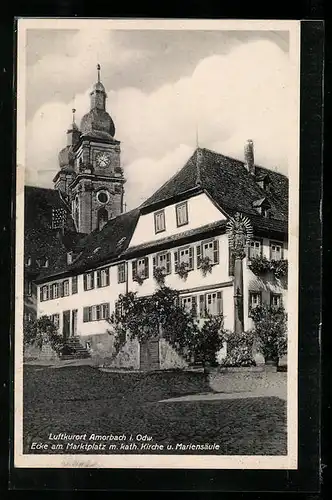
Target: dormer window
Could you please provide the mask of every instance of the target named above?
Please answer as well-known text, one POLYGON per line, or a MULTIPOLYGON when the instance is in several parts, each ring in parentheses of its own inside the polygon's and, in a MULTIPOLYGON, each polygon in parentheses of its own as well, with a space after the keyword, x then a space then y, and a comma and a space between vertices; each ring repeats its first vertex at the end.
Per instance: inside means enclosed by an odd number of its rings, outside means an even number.
POLYGON ((164 210, 160 210, 154 214, 155 229, 155 233, 159 233, 165 231, 166 227, 165 226, 165 214, 164 210))
POLYGON ((48 268, 49 266, 49 259, 46 257, 42 257, 44 258, 40 258, 36 260, 37 265, 42 268, 48 268))
POLYGON ((264 217, 269 217, 270 215, 270 204, 266 198, 260 198, 262 199, 255 200, 253 203, 253 208, 255 208, 258 214, 262 215, 264 217))
POLYGON ((67 265, 68 265, 72 264, 73 258, 73 252, 67 252, 67 265))
POLYGON ((28 267, 30 267, 32 263, 32 260, 30 256, 28 256, 25 260, 25 265, 28 267))

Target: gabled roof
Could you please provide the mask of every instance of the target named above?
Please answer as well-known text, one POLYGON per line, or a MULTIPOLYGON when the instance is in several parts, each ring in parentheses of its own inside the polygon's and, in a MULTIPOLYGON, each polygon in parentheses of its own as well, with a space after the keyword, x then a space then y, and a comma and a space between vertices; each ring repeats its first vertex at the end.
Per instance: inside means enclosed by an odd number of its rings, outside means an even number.
POLYGON ((256 216, 257 212, 253 206, 253 202, 258 199, 266 198, 271 206, 271 219, 287 222, 288 214, 288 178, 282 174, 256 165, 256 175, 260 177, 268 174, 270 181, 270 192, 265 192, 257 183, 254 176, 247 171, 243 162, 206 149, 198 148, 182 169, 178 172, 140 206, 145 211, 154 210, 155 206, 176 198, 186 192, 194 192, 197 187, 197 161, 199 166, 200 178, 200 187, 209 194, 212 199, 216 203, 230 215, 238 211, 250 216, 256 216))

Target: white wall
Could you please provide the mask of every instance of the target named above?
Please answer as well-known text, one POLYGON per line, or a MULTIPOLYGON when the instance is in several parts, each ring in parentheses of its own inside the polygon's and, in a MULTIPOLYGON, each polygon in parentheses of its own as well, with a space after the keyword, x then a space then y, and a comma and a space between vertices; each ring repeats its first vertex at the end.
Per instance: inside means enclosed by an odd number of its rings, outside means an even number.
POLYGON ((188 206, 188 224, 178 227, 176 223, 176 215, 175 204, 165 207, 165 218, 166 230, 156 234, 154 222, 154 212, 146 214, 140 216, 135 230, 130 243, 129 248, 133 246, 139 245, 148 241, 156 241, 163 238, 201 227, 216 221, 225 220, 225 216, 216 207, 206 195, 204 192, 187 200, 188 206))

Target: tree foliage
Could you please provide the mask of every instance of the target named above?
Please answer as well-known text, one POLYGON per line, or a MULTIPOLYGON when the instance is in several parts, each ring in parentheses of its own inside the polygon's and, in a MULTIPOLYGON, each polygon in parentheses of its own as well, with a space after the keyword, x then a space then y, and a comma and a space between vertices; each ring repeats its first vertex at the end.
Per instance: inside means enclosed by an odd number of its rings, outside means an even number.
POLYGON ((63 338, 58 333, 57 327, 54 324, 49 318, 50 317, 46 316, 42 316, 34 321, 30 321, 24 326, 24 330, 23 335, 25 345, 34 345, 39 348, 42 349, 43 346, 47 344, 57 351, 61 348, 63 342, 63 338))
POLYGON ((287 352, 287 316, 283 307, 276 308, 268 305, 262 305, 252 309, 252 317, 254 324, 254 333, 258 343, 258 348, 266 360, 267 359, 277 360, 287 352))
POLYGON ((227 343, 227 353, 221 364, 226 367, 246 367, 255 366, 256 364, 253 357, 253 352, 254 336, 252 332, 243 332, 239 333, 233 332, 227 332, 225 339, 227 343))
POLYGON ((207 362, 215 359, 216 352, 221 348, 223 340, 223 316, 209 317, 201 324, 192 312, 185 311, 179 304, 179 292, 168 287, 162 285, 154 294, 148 297, 137 297, 136 292, 130 292, 119 296, 118 307, 111 317, 110 322, 116 334, 116 345, 118 349, 124 344, 128 335, 131 339, 135 338, 141 342, 156 337, 163 337, 188 361, 197 360, 207 362))

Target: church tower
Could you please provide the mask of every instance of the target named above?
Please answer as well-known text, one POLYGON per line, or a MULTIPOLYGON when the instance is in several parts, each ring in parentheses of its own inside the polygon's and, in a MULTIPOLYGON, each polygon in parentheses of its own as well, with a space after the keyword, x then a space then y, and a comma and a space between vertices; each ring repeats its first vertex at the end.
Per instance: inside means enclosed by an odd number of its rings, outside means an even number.
POLYGON ((81 233, 89 233, 95 230, 100 230, 107 221, 123 212, 124 185, 125 181, 120 162, 120 142, 115 139, 115 128, 113 120, 106 110, 106 103, 107 95, 103 84, 100 79, 100 65, 97 65, 97 80, 90 93, 90 111, 84 115, 78 128, 75 122, 75 110, 73 110, 73 122, 67 132, 67 146, 60 151, 59 156, 60 170, 54 178, 55 188, 60 190, 63 196, 71 206, 77 230, 81 233))

